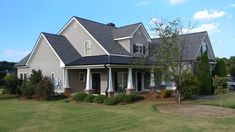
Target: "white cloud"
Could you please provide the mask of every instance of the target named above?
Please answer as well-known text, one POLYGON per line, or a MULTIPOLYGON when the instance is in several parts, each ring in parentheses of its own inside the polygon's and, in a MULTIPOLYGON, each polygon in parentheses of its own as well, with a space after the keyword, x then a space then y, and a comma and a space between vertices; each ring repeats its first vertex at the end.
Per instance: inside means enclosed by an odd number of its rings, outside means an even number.
POLYGON ((145 6, 149 4, 150 2, 146 0, 144 1, 142 1, 136 4, 136 6, 145 6))
POLYGON ((4 50, 2 56, 8 60, 14 61, 18 61, 24 57, 31 52, 27 50, 25 50, 21 51, 9 49, 5 49, 7 50, 4 50))
POLYGON ((153 18, 150 20, 150 24, 153 25, 161 21, 159 19, 155 17, 156 18, 153 18))
POLYGON ((192 32, 196 32, 207 31, 211 33, 213 33, 220 32, 219 28, 218 30, 219 24, 213 23, 209 23, 211 24, 203 24, 199 26, 192 29, 183 29, 184 34, 185 33, 192 32))
POLYGON ((218 18, 224 16, 226 13, 223 11, 221 11, 211 10, 209 13, 207 9, 204 10, 200 11, 199 11, 194 14, 193 18, 196 20, 212 19, 218 18))
POLYGON ((172 5, 176 5, 184 3, 186 0, 169 0, 170 4, 172 5))

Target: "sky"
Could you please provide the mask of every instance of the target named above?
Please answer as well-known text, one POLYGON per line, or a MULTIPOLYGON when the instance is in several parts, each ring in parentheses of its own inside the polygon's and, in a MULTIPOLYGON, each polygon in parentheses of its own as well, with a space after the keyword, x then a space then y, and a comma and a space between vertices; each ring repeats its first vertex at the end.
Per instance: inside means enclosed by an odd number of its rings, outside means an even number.
POLYGON ((76 16, 92 20, 103 23, 114 23, 117 27, 139 22, 142 22, 149 33, 152 37, 156 36, 152 30, 153 26, 153 23, 160 19, 169 20, 176 18, 180 18, 185 22, 190 22, 195 27, 191 30, 194 32, 207 30, 214 50, 214 52, 216 57, 224 57, 228 58, 231 56, 235 56, 235 0, 115 0, 56 0, 0 0, 0 61, 6 60, 7 61, 12 61, 16 62, 20 60, 30 52, 35 44, 38 37, 41 32, 56 33, 69 21, 72 16, 76 16))

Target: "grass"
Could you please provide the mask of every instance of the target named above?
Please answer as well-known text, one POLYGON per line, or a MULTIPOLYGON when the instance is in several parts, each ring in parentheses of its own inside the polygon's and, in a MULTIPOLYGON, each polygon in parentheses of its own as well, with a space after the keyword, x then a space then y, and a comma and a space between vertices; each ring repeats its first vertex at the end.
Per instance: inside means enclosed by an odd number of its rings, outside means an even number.
MULTIPOLYGON (((77 103, 74 102, 66 103, 67 99, 55 101, 40 101, 20 100, 17 98, 7 98, 3 96, 0 96, 0 131, 14 131, 18 132, 37 131, 86 131, 90 132, 97 131, 107 132, 114 131, 122 131, 139 132, 145 131, 152 132, 159 131, 157 132, 166 131, 206 131, 210 132, 219 131, 235 131, 235 117, 227 118, 197 118, 177 116, 158 112, 157 109, 158 105, 164 103, 173 103, 175 102, 164 100, 166 101, 143 101, 131 104, 125 105, 110 106, 93 104, 77 103)), ((223 102, 225 106, 234 108, 235 102, 235 93, 232 93, 224 98, 223 102)), ((217 105, 217 99, 214 100, 198 100, 188 101, 184 103, 201 104, 208 104, 217 105)))

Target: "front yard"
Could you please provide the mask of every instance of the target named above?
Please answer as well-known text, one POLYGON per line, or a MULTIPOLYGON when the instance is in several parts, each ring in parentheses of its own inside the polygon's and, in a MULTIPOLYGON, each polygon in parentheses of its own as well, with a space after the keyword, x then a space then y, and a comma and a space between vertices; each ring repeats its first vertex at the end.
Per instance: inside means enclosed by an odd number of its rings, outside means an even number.
MULTIPOLYGON (((71 102, 67 103, 66 100, 52 101, 42 101, 20 100, 14 97, 8 97, 0 96, 0 131, 72 131, 103 131, 101 132, 110 131, 149 131, 147 132, 156 131, 226 131, 235 131, 235 117, 233 116, 226 118, 199 118, 187 116, 181 116, 172 114, 162 113, 158 112, 158 106, 167 103, 168 104, 176 102, 171 100, 147 101, 143 101, 131 104, 125 105, 110 106, 93 104, 88 104, 71 102)), ((235 108, 235 93, 231 93, 222 100, 225 107, 235 108)), ((203 99, 201 100, 196 100, 183 102, 189 104, 203 104, 218 105, 218 99, 211 99, 209 100, 203 99)))

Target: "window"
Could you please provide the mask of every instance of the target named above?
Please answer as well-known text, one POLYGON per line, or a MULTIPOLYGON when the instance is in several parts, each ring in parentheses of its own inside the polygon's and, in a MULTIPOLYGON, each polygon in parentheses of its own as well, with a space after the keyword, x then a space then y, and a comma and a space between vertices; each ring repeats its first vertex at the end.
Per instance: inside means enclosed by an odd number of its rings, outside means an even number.
POLYGON ((133 45, 133 52, 136 53, 140 53, 145 54, 146 50, 145 52, 146 49, 144 45, 143 44, 139 44, 137 43, 133 45))
POLYGON ((51 81, 54 82, 55 81, 55 77, 54 73, 51 73, 51 81))
POLYGON ((20 73, 20 79, 23 80, 23 73, 20 73))
POLYGON ((91 42, 92 41, 88 40, 84 42, 84 54, 85 56, 90 55, 91 55, 91 42))
POLYGON ((123 89, 127 88, 127 84, 128 76, 127 72, 117 72, 117 84, 118 90, 125 90, 123 89))
POLYGON ((85 82, 85 73, 84 72, 80 72, 79 75, 79 81, 81 82, 85 82))
POLYGON ((205 42, 203 42, 202 45, 201 50, 201 54, 205 53, 207 50, 207 46, 205 42))
POLYGON ((27 75, 28 74, 24 73, 24 77, 25 81, 27 79, 27 75))

